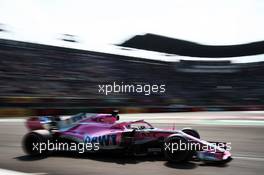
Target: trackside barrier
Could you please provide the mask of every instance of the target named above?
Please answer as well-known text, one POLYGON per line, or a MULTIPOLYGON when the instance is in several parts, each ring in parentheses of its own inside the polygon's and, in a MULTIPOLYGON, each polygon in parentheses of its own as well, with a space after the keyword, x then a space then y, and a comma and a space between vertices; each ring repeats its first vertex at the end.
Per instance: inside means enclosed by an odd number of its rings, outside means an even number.
POLYGON ((243 106, 244 107, 240 107, 236 106, 238 107, 188 107, 180 108, 158 107, 141 107, 143 108, 137 107, 98 107, 84 108, 86 107, 78 108, 44 108, 40 109, 20 108, 0 108, 0 117, 22 117, 29 116, 50 115, 70 115, 82 112, 93 113, 110 113, 114 110, 118 109, 120 113, 151 113, 172 112, 191 112, 212 111, 246 111, 255 110, 253 111, 260 110, 264 111, 264 106, 247 107, 243 106))

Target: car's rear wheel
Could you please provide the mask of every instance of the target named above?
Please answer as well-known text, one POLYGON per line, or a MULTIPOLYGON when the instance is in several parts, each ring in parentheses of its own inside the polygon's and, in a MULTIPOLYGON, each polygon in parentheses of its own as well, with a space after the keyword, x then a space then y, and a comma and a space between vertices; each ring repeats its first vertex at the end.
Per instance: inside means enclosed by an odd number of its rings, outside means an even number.
POLYGON ((45 130, 36 130, 31 132, 30 132, 25 135, 22 142, 23 148, 26 153, 33 156, 47 156, 49 152, 47 146, 48 148, 48 141, 50 142, 52 141, 52 137, 49 131, 45 130))
POLYGON ((188 140, 183 136, 179 134, 175 134, 177 135, 169 136, 169 137, 165 139, 164 148, 164 155, 166 159, 170 162, 174 162, 175 163, 187 161, 189 157, 190 152, 186 149, 188 144, 188 140))

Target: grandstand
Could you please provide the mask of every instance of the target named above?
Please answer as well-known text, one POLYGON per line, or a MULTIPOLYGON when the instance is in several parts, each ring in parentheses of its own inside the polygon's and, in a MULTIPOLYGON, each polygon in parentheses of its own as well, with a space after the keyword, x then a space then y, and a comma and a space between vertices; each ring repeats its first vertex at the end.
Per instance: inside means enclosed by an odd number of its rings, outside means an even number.
POLYGON ((225 106, 248 105, 262 105, 264 97, 264 82, 262 81, 264 77, 264 62, 252 63, 239 63, 235 64, 228 61, 192 61, 182 60, 178 62, 169 62, 118 55, 45 45, 2 39, 0 41, 0 88, 1 106, 8 106, 12 105, 21 106, 28 106, 24 102, 12 101, 6 99, 21 97, 35 98, 34 102, 50 104, 56 103, 57 105, 68 106, 83 104, 93 106, 157 106, 161 107, 174 105, 197 106, 225 106), (140 94, 127 93, 104 95, 98 93, 98 84, 115 82, 119 82, 143 84, 166 84, 166 93, 147 96, 140 94))

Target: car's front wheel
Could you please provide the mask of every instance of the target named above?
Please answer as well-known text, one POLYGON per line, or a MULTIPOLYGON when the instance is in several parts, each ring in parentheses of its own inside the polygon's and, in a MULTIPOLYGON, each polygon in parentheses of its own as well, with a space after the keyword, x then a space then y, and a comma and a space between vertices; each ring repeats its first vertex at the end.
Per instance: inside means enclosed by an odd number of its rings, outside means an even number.
POLYGON ((187 148, 189 143, 187 139, 183 136, 179 134, 175 134, 175 135, 169 137, 165 139, 164 146, 164 155, 166 159, 170 162, 174 162, 175 163, 187 161, 189 157, 190 152, 189 151, 187 148))
POLYGON ((183 132, 196 138, 200 139, 200 134, 198 133, 199 132, 191 128, 183 128, 182 131, 183 132))

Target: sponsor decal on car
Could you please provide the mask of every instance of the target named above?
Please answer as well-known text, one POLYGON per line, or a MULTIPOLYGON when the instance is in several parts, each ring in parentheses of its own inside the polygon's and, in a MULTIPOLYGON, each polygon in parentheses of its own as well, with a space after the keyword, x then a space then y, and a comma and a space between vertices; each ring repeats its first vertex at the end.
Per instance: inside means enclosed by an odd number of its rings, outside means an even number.
POLYGON ((98 143, 103 146, 116 145, 117 145, 117 140, 116 142, 117 136, 114 134, 109 134, 111 135, 94 136, 85 135, 84 138, 84 142, 87 143, 98 143))

